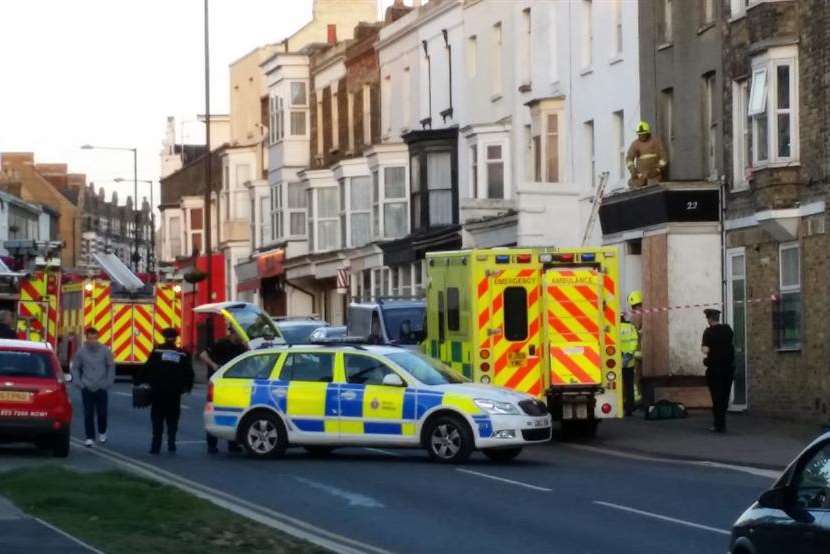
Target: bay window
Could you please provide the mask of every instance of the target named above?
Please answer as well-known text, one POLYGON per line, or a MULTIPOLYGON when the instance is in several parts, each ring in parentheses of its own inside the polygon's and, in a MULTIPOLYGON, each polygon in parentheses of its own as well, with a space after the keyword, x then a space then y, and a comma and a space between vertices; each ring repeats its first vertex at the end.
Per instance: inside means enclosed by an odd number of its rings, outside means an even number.
POLYGON ((748 186, 749 170, 751 166, 752 154, 751 127, 752 120, 748 117, 749 97, 749 85, 748 80, 732 82, 733 150, 733 167, 732 190, 745 190, 748 186))
POLYGON ((373 236, 380 239, 390 239, 399 238, 407 234, 406 192, 406 168, 402 166, 381 167, 372 173, 372 202, 373 236))
POLYGON ((452 204, 453 204, 452 191, 451 153, 447 152, 428 152, 426 157, 427 167, 428 220, 430 225, 447 225, 453 223, 452 204))
POLYGON ((309 238, 309 243, 313 251, 325 251, 340 248, 339 225, 340 200, 338 186, 329 187, 313 188, 308 188, 309 208, 309 222, 308 226, 309 238))
POLYGON ((284 235, 283 218, 283 210, 282 193, 284 186, 281 182, 272 187, 271 192, 271 214, 272 237, 276 240, 282 239, 284 235))
POLYGON ((305 136, 307 132, 308 97, 306 83, 298 81, 290 83, 291 93, 291 106, 289 126, 291 136, 305 136))
POLYGON ((798 107, 797 52, 796 46, 769 49, 764 55, 753 58, 748 105, 748 115, 751 119, 752 166, 762 166, 768 164, 788 164, 798 161, 798 124, 797 111, 798 107))
POLYGON ((305 235, 306 225, 306 212, 308 205, 308 196, 302 183, 289 183, 287 186, 287 207, 289 230, 288 228, 288 235, 296 237, 305 235))
POLYGON ((504 182, 505 178, 504 169, 503 146, 500 144, 488 144, 486 147, 486 155, 487 197, 493 199, 500 199, 505 197, 505 191, 504 182))
POLYGON ((369 177, 362 176, 340 179, 340 221, 341 243, 343 247, 360 247, 370 242, 371 200, 371 182, 369 177))
POLYGON ((562 181, 561 169, 562 151, 562 105, 560 101, 543 101, 531 108, 531 129, 532 181, 537 182, 557 183, 562 181))
POLYGON ((284 106, 282 97, 276 96, 269 96, 269 144, 274 144, 283 139, 283 110, 284 106))
POLYGON ((259 246, 265 245, 271 240, 272 236, 270 210, 269 212, 270 204, 270 198, 267 196, 263 196, 259 198, 259 218, 258 222, 260 226, 259 241, 259 246))

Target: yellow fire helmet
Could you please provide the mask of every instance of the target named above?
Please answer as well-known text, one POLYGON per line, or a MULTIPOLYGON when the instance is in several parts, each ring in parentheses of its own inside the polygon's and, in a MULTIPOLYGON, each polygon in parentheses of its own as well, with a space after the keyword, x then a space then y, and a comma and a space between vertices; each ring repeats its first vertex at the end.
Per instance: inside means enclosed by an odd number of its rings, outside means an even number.
POLYGON ((640 121, 636 129, 636 134, 640 135, 641 134, 650 134, 651 132, 651 128, 649 123, 645 121, 640 121))
POLYGON ((642 305, 643 301, 642 292, 638 290, 636 290, 629 293, 628 298, 628 303, 630 307, 636 306, 638 305, 642 305))

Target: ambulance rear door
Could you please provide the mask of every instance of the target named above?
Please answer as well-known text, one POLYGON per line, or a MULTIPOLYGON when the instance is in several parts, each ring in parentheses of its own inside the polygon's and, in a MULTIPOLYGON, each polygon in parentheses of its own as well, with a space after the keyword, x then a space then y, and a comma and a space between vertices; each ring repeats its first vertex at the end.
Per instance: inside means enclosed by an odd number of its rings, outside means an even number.
POLYGON ((539 397, 543 393, 544 385, 541 362, 542 358, 540 295, 541 275, 538 266, 534 267, 530 264, 531 254, 505 254, 494 256, 496 263, 486 271, 487 291, 478 291, 485 297, 489 298, 489 306, 479 307, 478 322, 486 327, 486 336, 490 339, 482 345, 481 351, 489 351, 487 357, 481 356, 482 360, 491 360, 492 383, 539 397))
POLYGON ((543 273, 545 335, 547 340, 547 361, 551 387, 555 389, 588 389, 602 385, 602 356, 604 339, 602 275, 596 268, 552 268, 543 273))

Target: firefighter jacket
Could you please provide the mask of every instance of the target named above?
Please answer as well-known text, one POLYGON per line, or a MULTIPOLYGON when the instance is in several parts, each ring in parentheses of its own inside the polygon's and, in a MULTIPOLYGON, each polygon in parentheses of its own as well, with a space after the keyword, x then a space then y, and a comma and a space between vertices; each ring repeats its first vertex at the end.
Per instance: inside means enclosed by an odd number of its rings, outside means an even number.
POLYGON ((194 374, 191 357, 187 352, 173 345, 162 344, 156 347, 153 351, 137 376, 136 384, 146 383, 152 387, 152 398, 157 399, 175 397, 185 392, 189 392, 193 388, 194 374))
POLYGON ((636 360, 641 359, 639 333, 637 329, 632 323, 626 322, 622 322, 619 329, 620 339, 620 350, 622 354, 624 367, 634 367, 636 360))
POLYGON ((660 179, 662 170, 667 166, 667 161, 664 149, 661 140, 652 134, 647 141, 640 140, 639 137, 632 142, 626 154, 626 165, 632 176, 632 181, 639 186, 644 186, 650 179, 660 179))

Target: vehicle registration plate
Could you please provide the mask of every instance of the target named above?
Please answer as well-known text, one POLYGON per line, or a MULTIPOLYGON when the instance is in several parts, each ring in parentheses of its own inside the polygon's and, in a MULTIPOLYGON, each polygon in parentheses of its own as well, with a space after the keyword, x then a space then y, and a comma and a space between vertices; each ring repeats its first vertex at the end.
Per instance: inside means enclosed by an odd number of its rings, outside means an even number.
POLYGON ((28 392, 12 391, 0 391, 0 401, 13 402, 30 402, 32 398, 32 393, 28 392))
POLYGON ((526 353, 522 351, 516 352, 510 352, 508 356, 509 363, 512 365, 520 365, 524 363, 527 357, 526 353))

